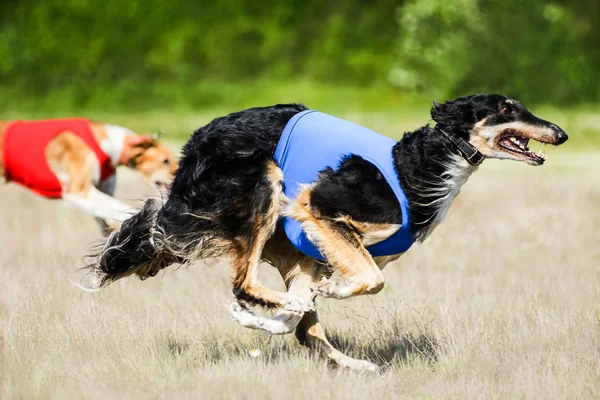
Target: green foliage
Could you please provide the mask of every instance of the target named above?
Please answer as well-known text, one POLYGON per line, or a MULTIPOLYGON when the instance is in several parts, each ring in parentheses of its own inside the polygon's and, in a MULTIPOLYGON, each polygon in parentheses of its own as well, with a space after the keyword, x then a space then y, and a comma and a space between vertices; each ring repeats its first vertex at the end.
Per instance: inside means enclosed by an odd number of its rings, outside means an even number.
MULTIPOLYGON (((77 88, 72 94, 74 103, 86 104, 104 88, 116 88, 144 104, 149 98, 160 99, 152 85, 183 88, 221 81, 236 82, 259 79, 285 80, 303 78, 332 82, 362 84, 384 81, 394 56, 390 50, 397 35, 394 14, 398 2, 392 0, 378 0, 376 8, 358 1, 328 2, 309 0, 298 2, 258 2, 250 0, 193 1, 187 0, 130 0, 47 0, 43 2, 3 0, 0 4, 0 81, 3 87, 15 87, 34 96, 41 96, 70 87, 77 88)), ((211 101, 211 93, 202 94, 206 103, 211 101)))
POLYGON ((600 61, 600 45, 597 41, 600 23, 600 2, 589 0, 551 2, 538 0, 527 2, 516 0, 489 1, 483 0, 459 0, 450 2, 443 0, 411 0, 402 7, 398 19, 401 28, 398 50, 398 62, 390 74, 392 82, 403 88, 414 90, 425 90, 435 95, 450 97, 466 93, 491 91, 509 94, 528 102, 565 103, 599 100, 600 92, 599 73, 600 61))
MULTIPOLYGON (((597 39, 600 28, 600 3, 596 0, 519 1, 515 0, 376 0, 369 2, 354 0, 280 2, 243 0, 198 1, 186 0, 103 0, 0 0, 0 107, 56 107, 66 109, 116 107, 133 108, 174 107, 181 108, 234 106, 260 94, 255 90, 266 82, 279 83, 313 82, 316 89, 321 85, 371 89, 384 87, 399 92, 415 92, 440 99, 470 92, 495 91, 512 95, 526 102, 565 103, 598 101, 600 96, 600 44, 597 39)), ((283 100, 298 101, 296 94, 290 91, 283 100)), ((341 90, 339 102, 344 102, 341 90)))

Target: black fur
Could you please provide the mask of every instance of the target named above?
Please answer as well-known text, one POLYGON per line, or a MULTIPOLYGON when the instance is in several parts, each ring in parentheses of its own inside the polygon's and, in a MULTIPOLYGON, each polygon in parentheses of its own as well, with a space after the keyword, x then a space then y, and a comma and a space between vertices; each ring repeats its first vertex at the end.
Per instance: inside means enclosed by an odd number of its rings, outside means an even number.
POLYGON ((486 119, 485 125, 492 126, 509 122, 520 121, 540 126, 550 126, 558 132, 559 130, 566 140, 566 134, 557 126, 545 120, 538 118, 519 102, 502 95, 494 94, 477 94, 469 96, 462 97, 440 104, 434 101, 434 105, 431 111, 432 118, 436 123, 436 127, 445 131, 459 136, 466 140, 469 140, 469 132, 474 125, 479 121, 486 119), (506 103, 508 99, 511 103, 506 103), (506 112, 502 110, 506 107, 506 112))
MULTIPOLYGON (((151 199, 144 204, 143 209, 137 214, 123 222, 120 230, 114 232, 109 236, 105 245, 100 254, 98 267, 108 274, 103 281, 102 284, 127 276, 131 271, 131 266, 151 262, 156 255, 156 250, 151 241, 151 232, 155 225, 157 214, 161 207, 159 200, 151 199)), ((177 258, 173 257, 167 262, 152 263, 156 267, 139 276, 143 279, 154 275, 169 264, 177 262, 177 258)))
MULTIPOLYGON (((99 266, 104 273, 115 276, 151 260, 150 227, 156 228, 163 237, 168 237, 170 243, 182 244, 173 251, 178 257, 167 257, 167 262, 174 258, 187 255, 194 250, 194 245, 205 239, 205 233, 210 233, 210 237, 231 243, 231 247, 222 249, 223 253, 248 247, 251 243, 254 220, 264 212, 270 198, 269 184, 265 178, 265 165, 272 158, 282 131, 292 116, 306 109, 303 105, 292 104, 258 108, 253 108, 218 118, 196 131, 183 148, 183 154, 174 180, 171 186, 169 199, 159 212, 153 224, 144 211, 124 223, 117 235, 109 238, 107 249, 127 239, 127 254, 123 255, 116 252, 106 252, 99 266)), ((153 254, 158 258, 162 254, 153 254)))
MULTIPOLYGON (((93 267, 107 275, 104 281, 109 282, 132 272, 142 277, 152 276, 169 264, 226 253, 241 254, 250 247, 271 201, 272 183, 267 178, 266 167, 271 162, 282 131, 291 117, 307 108, 296 104, 249 109, 220 118, 197 130, 185 146, 168 201, 158 210, 154 201, 148 201, 141 212, 124 223, 120 231, 110 237, 104 251, 93 267), (201 249, 211 241, 212 253, 197 253, 201 249)), ((461 98, 441 104, 435 103, 431 111, 436 127, 426 126, 405 134, 392 150, 396 171, 410 204, 409 212, 415 238, 422 238, 430 226, 435 207, 426 205, 436 199, 426 191, 443 185, 447 166, 460 152, 439 130, 468 139, 473 126, 484 118, 491 125, 520 120, 557 127, 534 116, 520 104, 503 96, 482 94, 461 98)), ((401 224, 402 216, 398 201, 385 179, 374 165, 358 156, 349 154, 335 170, 330 168, 323 171, 312 192, 310 201, 315 215, 332 220, 340 216, 347 216, 356 221, 378 223, 401 224)), ((244 297, 243 293, 234 283, 234 292, 244 297)))
POLYGON ((445 194, 434 191, 443 185, 443 176, 455 155, 460 155, 458 149, 442 134, 437 130, 429 126, 425 126, 413 132, 406 133, 401 141, 396 144, 393 149, 393 156, 400 183, 409 202, 409 211, 413 234, 415 238, 422 239, 424 235, 430 228, 436 208, 428 205, 440 199, 445 194))
POLYGON ((184 147, 178 171, 171 187, 171 196, 159 214, 159 220, 164 230, 170 234, 177 236, 210 230, 227 239, 233 240, 251 229, 251 224, 254 214, 263 212, 270 192, 266 187, 269 183, 265 181, 265 165, 272 158, 282 131, 292 116, 306 109, 303 105, 291 104, 260 108, 253 108, 216 119, 204 127, 198 129, 184 147), (209 217, 211 219, 192 218, 186 213, 209 217))
POLYGON ((402 218, 399 203, 393 191, 378 168, 358 155, 352 155, 343 159, 339 167, 335 170, 329 168, 320 174, 320 178, 311 195, 311 204, 314 210, 318 210, 319 214, 331 217, 347 215, 360 222, 384 223, 402 224, 402 218))

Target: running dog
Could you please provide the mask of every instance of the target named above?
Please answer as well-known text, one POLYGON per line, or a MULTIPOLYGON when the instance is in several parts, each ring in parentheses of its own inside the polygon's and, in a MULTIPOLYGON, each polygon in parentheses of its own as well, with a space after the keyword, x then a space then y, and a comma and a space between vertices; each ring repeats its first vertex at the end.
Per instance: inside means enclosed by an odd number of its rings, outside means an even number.
POLYGON ((355 124, 293 104, 250 109, 219 118, 196 131, 183 149, 183 155, 167 201, 148 200, 140 213, 127 220, 92 257, 89 267, 92 288, 99 288, 131 274, 147 279, 171 264, 189 264, 198 259, 225 256, 231 260, 233 291, 237 299, 230 308, 233 317, 244 326, 277 334, 294 332, 301 343, 324 354, 342 366, 362 370, 376 370, 377 366, 366 361, 353 359, 336 350, 327 340, 315 308, 315 296, 341 299, 380 292, 384 285, 383 267, 406 252, 415 241, 423 242, 444 218, 461 187, 485 159, 509 159, 536 166, 545 163, 545 154, 529 151, 529 140, 558 145, 567 141, 567 134, 556 125, 535 116, 516 100, 498 94, 476 94, 440 104, 435 102, 430 114, 435 122, 408 133, 398 142, 355 124), (278 268, 289 290, 285 294, 263 287, 258 278, 259 264, 263 260, 278 268), (274 316, 261 316, 248 309, 248 305, 275 308, 274 316))
POLYGON ((145 180, 160 190, 164 190, 172 180, 177 164, 177 159, 173 152, 151 135, 137 135, 130 130, 119 126, 102 124, 83 119, 56 119, 41 121, 0 121, 0 174, 8 182, 13 181, 46 198, 63 199, 76 205, 97 218, 102 227, 118 227, 122 221, 131 216, 132 207, 112 197, 116 186, 116 168, 122 164, 139 172, 145 180))

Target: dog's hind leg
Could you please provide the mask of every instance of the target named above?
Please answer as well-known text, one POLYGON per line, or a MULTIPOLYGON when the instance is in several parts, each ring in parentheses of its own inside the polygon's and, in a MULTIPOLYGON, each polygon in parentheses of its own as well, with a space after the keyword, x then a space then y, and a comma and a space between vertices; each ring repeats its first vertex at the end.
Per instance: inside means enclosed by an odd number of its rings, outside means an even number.
POLYGON ((320 322, 316 311, 305 313, 297 327, 295 334, 300 343, 310 349, 315 351, 331 360, 342 368, 346 368, 354 370, 363 371, 378 372, 379 368, 377 365, 365 360, 354 359, 342 353, 333 347, 333 345, 328 341, 323 327, 320 322))
MULTIPOLYGON (((323 327, 319 321, 317 310, 305 313, 297 323, 295 334, 300 343, 310 349, 327 358, 341 367, 359 371, 366 371, 375 372, 379 370, 378 366, 368 361, 355 359, 345 355, 333 347, 333 345, 328 341, 323 327)), ((281 274, 291 292, 307 295, 311 292, 311 288, 319 284, 324 276, 324 268, 311 259, 307 259, 305 263, 302 263, 290 270, 279 268, 281 274)))
MULTIPOLYGON (((305 313, 301 320, 296 328, 295 335, 301 344, 315 351, 331 360, 341 367, 359 371, 379 372, 379 366, 368 361, 351 358, 334 348, 327 338, 323 327, 319 320, 317 312, 313 312, 305 313)), ((377 257, 374 259, 378 266, 382 269, 390 262, 396 260, 400 255, 377 257)), ((313 285, 318 286, 320 281, 319 275, 311 275, 313 285)), ((298 275, 294 280, 300 282, 303 278, 298 275)), ((299 273, 305 274, 304 269, 299 273)), ((293 286, 289 290, 293 290, 293 286)))
MULTIPOLYGON (((319 321, 316 310, 304 313, 297 313, 280 309, 272 318, 256 315, 235 303, 230 307, 230 311, 236 320, 248 328, 264 330, 272 334, 286 334, 295 330, 295 334, 300 343, 305 346, 330 360, 341 367, 354 370, 375 372, 379 370, 378 366, 368 361, 355 359, 345 355, 339 351, 328 341, 323 327, 319 321)), ((305 258, 291 268, 287 265, 283 264, 277 266, 290 292, 314 300, 314 295, 310 290, 320 282, 323 276, 322 269, 313 259, 305 258)))
POLYGON ((270 196, 267 198, 263 196, 257 196, 253 209, 250 224, 250 229, 244 237, 237 240, 234 247, 233 268, 233 291, 238 299, 254 304, 270 307, 281 308, 299 313, 314 310, 314 306, 311 299, 293 294, 274 291, 266 288, 260 283, 258 273, 263 251, 265 244, 275 231, 280 214, 285 198, 283 194, 282 186, 283 173, 271 159, 266 166, 266 177, 270 185, 270 196))

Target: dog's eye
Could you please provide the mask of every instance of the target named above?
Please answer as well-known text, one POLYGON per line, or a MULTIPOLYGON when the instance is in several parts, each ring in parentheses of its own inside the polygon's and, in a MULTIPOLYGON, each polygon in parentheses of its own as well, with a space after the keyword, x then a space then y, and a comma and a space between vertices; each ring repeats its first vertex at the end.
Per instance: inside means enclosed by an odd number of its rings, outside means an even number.
POLYGON ((163 162, 164 165, 169 165, 170 163, 169 159, 165 159, 163 162))
POLYGON ((513 112, 513 111, 512 107, 508 105, 504 105, 501 110, 501 112, 505 114, 509 114, 513 112))

